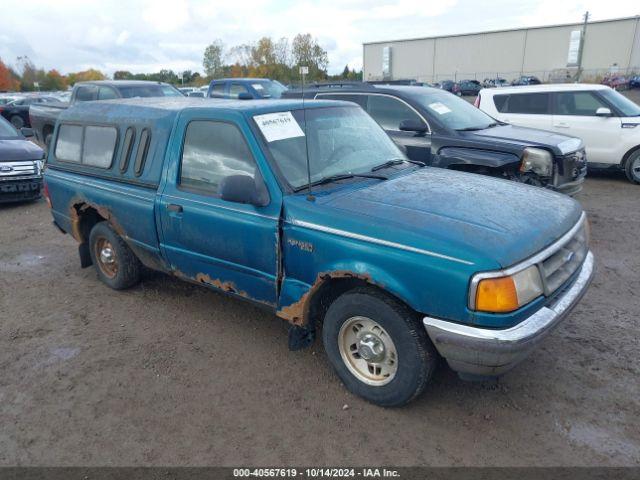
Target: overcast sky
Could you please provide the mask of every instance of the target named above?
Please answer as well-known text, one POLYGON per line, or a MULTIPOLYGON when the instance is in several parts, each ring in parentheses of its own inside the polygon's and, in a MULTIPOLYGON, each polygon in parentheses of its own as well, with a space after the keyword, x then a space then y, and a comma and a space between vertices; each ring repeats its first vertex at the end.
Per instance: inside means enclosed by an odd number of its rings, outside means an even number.
POLYGON ((221 39, 227 47, 254 41, 263 36, 292 38, 296 33, 312 33, 329 53, 330 73, 340 72, 346 64, 359 69, 362 65, 362 42, 469 32, 580 21, 584 11, 589 10, 595 20, 640 14, 640 2, 636 0, 490 0, 322 0, 246 0, 242 1, 198 0, 100 0, 30 0, 22 2, 1 0, 0 59, 13 66, 17 57, 27 55, 38 66, 47 69, 56 68, 64 74, 94 67, 111 75, 116 69, 150 73, 166 67, 177 71, 189 69, 202 72, 202 57, 205 47, 214 39, 221 39))

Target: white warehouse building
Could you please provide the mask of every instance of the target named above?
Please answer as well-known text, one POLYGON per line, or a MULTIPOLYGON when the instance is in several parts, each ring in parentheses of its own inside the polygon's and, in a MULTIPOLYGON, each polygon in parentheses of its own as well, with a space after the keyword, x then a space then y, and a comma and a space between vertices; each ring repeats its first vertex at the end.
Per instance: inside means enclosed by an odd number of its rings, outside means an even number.
MULTIPOLYGON (((557 25, 401 40, 373 42, 363 44, 363 79, 368 80, 391 80, 410 79, 427 82, 435 82, 445 80, 478 79, 502 77, 511 80, 523 75, 534 75, 544 81, 562 81, 576 75, 583 27, 582 23, 557 25)), ((631 74, 640 72, 640 16, 590 22, 586 24, 581 58, 581 80, 597 81, 607 73, 631 74)))

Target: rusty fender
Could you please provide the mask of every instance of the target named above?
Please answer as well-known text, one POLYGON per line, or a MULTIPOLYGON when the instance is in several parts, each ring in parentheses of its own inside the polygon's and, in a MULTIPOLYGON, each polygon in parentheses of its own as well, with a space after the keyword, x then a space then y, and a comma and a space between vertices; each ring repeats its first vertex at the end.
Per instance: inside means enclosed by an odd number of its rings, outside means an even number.
POLYGON ((310 301, 314 295, 326 281, 342 278, 350 278, 362 280, 367 283, 373 285, 382 286, 374 282, 370 274, 365 274, 344 270, 336 270, 338 271, 324 272, 320 273, 309 290, 301 296, 299 300, 287 306, 283 307, 276 311, 276 315, 286 320, 294 325, 303 326, 307 324, 309 315, 310 301))
POLYGON ((109 222, 112 227, 121 237, 126 238, 127 236, 124 230, 115 217, 109 208, 100 205, 94 204, 83 198, 79 197, 74 197, 69 204, 69 216, 71 220, 71 233, 72 237, 82 244, 86 239, 83 238, 80 228, 82 213, 91 208, 97 211, 99 215, 109 222))

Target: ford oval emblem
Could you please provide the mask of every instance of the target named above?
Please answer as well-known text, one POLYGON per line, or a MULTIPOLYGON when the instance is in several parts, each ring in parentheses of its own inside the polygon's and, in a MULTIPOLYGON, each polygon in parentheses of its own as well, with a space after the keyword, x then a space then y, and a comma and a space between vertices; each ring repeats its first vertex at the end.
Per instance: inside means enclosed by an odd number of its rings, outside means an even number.
POLYGON ((9 166, 0 166, 0 172, 5 173, 11 172, 13 171, 13 167, 9 166))

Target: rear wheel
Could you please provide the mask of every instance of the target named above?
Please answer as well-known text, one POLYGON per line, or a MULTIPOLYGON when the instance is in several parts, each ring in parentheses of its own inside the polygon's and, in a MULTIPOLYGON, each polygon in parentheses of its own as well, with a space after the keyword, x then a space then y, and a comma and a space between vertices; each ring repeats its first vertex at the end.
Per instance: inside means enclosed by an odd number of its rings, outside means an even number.
POLYGON ((625 172, 629 181, 636 184, 640 184, 640 150, 639 150, 630 155, 626 162, 625 167, 625 172))
POLYGON ((120 236, 111 228, 107 222, 99 222, 92 228, 89 240, 91 258, 100 279, 110 287, 117 290, 129 288, 140 281, 141 264, 138 259, 120 236))
POLYGON ((18 115, 13 115, 10 119, 10 121, 15 128, 19 129, 23 128, 25 123, 23 119, 18 115))
POLYGON ((431 377, 437 363, 438 356, 418 318, 412 310, 382 292, 367 287, 345 293, 331 304, 324 319, 323 330, 323 341, 329 360, 346 387, 352 392, 377 405, 390 407, 403 405, 414 399, 423 391, 431 377))

